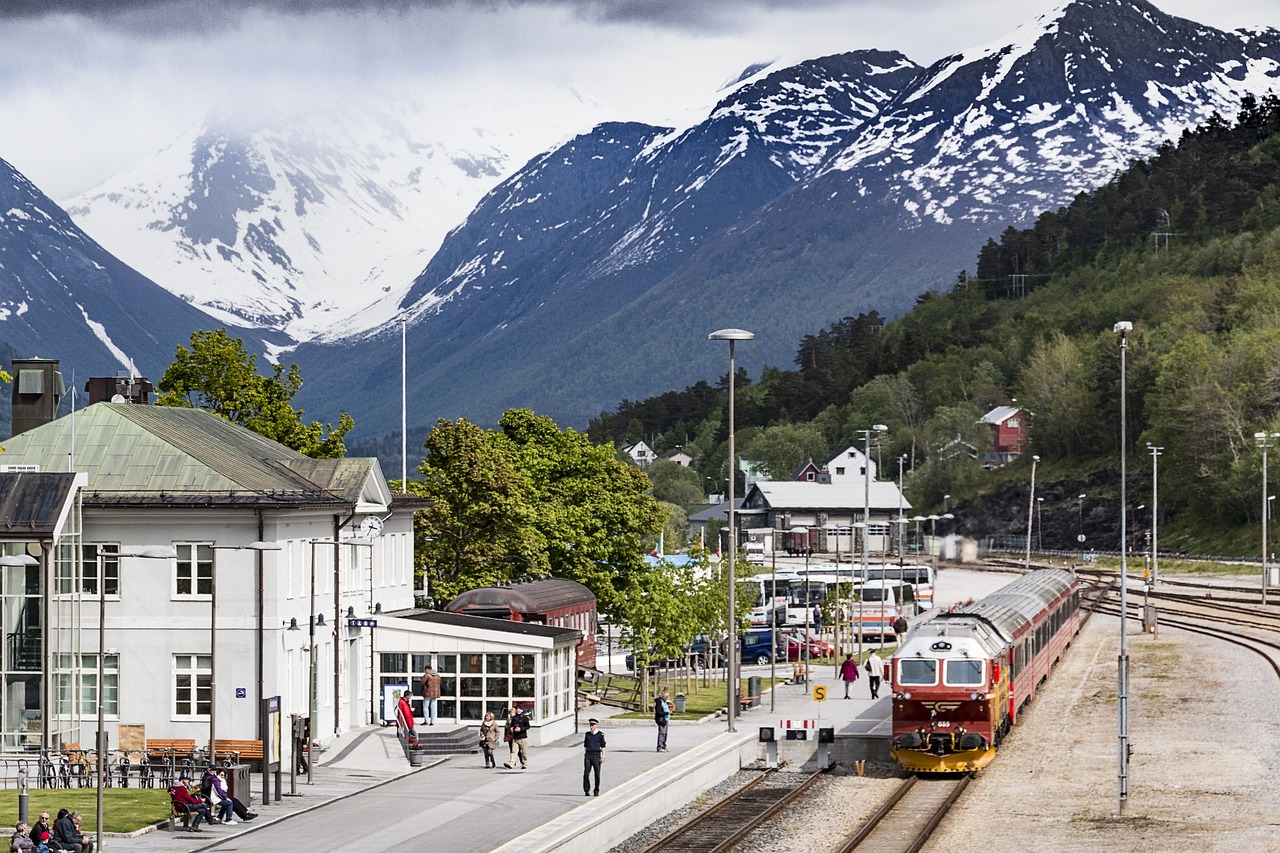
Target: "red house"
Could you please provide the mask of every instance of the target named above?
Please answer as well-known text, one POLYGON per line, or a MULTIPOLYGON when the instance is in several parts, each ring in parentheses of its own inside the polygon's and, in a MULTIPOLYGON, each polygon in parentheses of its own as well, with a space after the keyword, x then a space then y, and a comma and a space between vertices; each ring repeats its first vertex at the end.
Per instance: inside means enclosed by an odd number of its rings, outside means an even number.
POLYGON ((979 422, 989 424, 992 434, 992 446, 981 455, 983 464, 989 466, 997 466, 1005 464, 1017 456, 1024 450, 1028 435, 1028 428, 1025 412, 1017 406, 1001 406, 992 410, 981 418, 979 422))

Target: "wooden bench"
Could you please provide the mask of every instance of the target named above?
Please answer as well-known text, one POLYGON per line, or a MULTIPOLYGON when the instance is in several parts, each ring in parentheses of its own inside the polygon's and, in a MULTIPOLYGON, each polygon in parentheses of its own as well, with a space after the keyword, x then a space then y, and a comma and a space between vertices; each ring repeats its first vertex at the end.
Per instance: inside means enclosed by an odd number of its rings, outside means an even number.
POLYGON ((741 710, 745 711, 759 703, 761 696, 748 694, 746 688, 740 688, 739 696, 740 706, 741 710))
POLYGON ((161 757, 167 754, 183 757, 189 757, 195 750, 195 739, 160 739, 146 738, 146 752, 149 757, 161 757))
POLYGON ((214 743, 216 747, 216 757, 227 757, 234 753, 238 753, 240 760, 244 762, 255 761, 261 762, 263 758, 263 745, 261 740, 242 740, 216 739, 214 743))

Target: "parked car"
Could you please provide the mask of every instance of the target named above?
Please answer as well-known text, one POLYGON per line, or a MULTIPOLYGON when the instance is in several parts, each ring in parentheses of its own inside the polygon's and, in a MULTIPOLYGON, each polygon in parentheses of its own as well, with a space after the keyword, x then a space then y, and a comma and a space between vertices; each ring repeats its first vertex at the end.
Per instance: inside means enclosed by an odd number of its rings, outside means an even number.
MULTIPOLYGON (((665 658, 659 657, 652 653, 648 662, 650 667, 663 668, 672 668, 684 666, 687 659, 695 669, 706 667, 709 663, 713 644, 709 636, 699 634, 686 649, 686 656, 678 658, 665 658)), ((635 670, 635 653, 628 653, 625 659, 625 665, 628 670, 635 670)))
MULTIPOLYGON (((740 645, 740 661, 744 664, 766 664, 781 656, 773 645, 773 634, 771 630, 765 629, 763 630, 750 630, 742 635, 740 645)), ((782 649, 780 644, 777 649, 782 649)))
MULTIPOLYGON (((804 657, 803 653, 806 643, 803 631, 792 631, 784 632, 780 641, 786 644, 786 659, 792 661, 800 660, 804 657)), ((821 658, 828 657, 834 654, 834 645, 811 634, 808 638, 808 658, 821 658)))

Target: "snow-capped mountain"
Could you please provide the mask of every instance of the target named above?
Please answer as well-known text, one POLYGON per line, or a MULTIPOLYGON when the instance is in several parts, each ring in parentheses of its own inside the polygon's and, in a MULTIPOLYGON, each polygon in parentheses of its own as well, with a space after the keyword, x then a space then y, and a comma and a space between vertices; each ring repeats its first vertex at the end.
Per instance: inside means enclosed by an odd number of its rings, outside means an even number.
POLYGON ((846 173, 860 192, 890 193, 910 217, 948 224, 958 221, 1023 221, 1106 182, 1117 171, 1215 114, 1235 115, 1243 95, 1273 92, 1280 81, 1280 33, 1272 29, 1227 33, 1164 14, 1145 0, 1072 0, 1017 31, 1010 39, 956 54, 935 64, 916 84, 886 105, 876 120, 821 170, 846 173))
MULTIPOLYGON (((71 377, 110 376, 121 370, 136 370, 156 382, 173 357, 176 344, 188 342, 192 331, 210 328, 212 318, 172 295, 111 255, 84 233, 65 212, 8 163, 0 159, 0 338, 22 355, 58 359, 69 386, 71 377)), ((249 335, 247 343, 253 347, 265 347, 263 340, 249 335)))
POLYGON ((356 112, 310 112, 250 128, 217 115, 143 162, 69 202, 68 209, 78 223, 121 258, 183 298, 227 322, 282 330, 303 339, 336 321, 342 321, 394 289, 402 292, 438 246, 440 239, 510 167, 506 152, 477 129, 464 141, 447 144, 419 139, 397 115, 369 108, 356 112))
MULTIPOLYGON (((431 403, 425 413, 494 418, 506 405, 529 405, 576 424, 621 400, 663 390, 722 373, 721 351, 705 344, 706 331, 730 325, 755 330, 758 339, 738 353, 747 368, 790 362, 798 338, 844 315, 875 309, 896 315, 924 290, 947 285, 973 263, 984 240, 1109 179, 1120 168, 1217 113, 1233 116, 1242 96, 1269 94, 1280 81, 1280 35, 1275 29, 1222 32, 1165 14, 1144 0, 1072 0, 995 44, 956 54, 923 71, 896 54, 851 54, 757 74, 727 96, 703 122, 682 132, 637 131, 639 151, 611 185, 600 188, 598 164, 579 182, 580 160, 553 174, 520 172, 493 192, 444 244, 407 295, 402 307, 415 317, 415 397, 431 403)), ((359 347, 303 348, 296 355, 310 377, 361 359, 359 347)), ((392 427, 396 396, 387 393, 387 408, 367 411, 365 419, 392 427)), ((311 408, 336 389, 312 382, 311 408)))

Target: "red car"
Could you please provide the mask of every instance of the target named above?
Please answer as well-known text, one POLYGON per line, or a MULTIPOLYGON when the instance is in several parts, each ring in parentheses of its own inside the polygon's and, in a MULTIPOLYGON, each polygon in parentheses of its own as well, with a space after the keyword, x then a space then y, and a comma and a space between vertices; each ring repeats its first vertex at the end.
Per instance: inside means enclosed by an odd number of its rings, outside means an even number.
MULTIPOLYGON (((787 654, 787 659, 791 661, 802 660, 802 652, 805 647, 805 637, 803 632, 786 632, 780 636, 780 643, 786 642, 787 654)), ((808 638, 808 656, 812 659, 831 657, 834 653, 834 648, 832 644, 819 638, 811 633, 808 638)))

